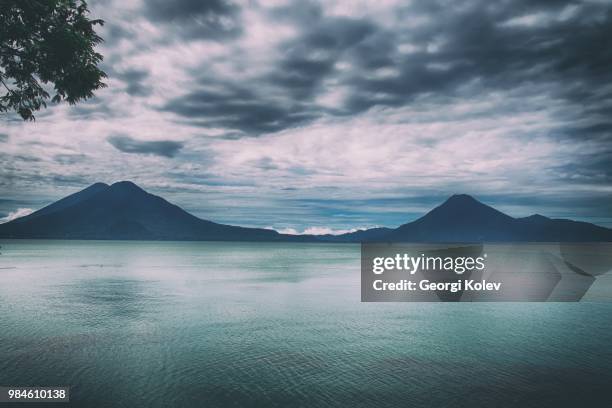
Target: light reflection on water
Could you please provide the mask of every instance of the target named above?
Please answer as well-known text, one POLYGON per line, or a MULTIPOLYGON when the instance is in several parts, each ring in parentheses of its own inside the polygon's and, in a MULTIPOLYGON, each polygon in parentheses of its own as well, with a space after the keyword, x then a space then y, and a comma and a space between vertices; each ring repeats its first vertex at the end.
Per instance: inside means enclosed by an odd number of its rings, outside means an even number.
POLYGON ((609 401, 607 389, 612 375, 612 305, 607 303, 455 304, 390 303, 386 304, 360 304, 359 271, 359 245, 286 244, 36 241, 4 241, 0 265, 0 385, 72 385, 73 406, 127 407, 328 406, 491 406, 552 407, 594 405, 594 400, 609 401))

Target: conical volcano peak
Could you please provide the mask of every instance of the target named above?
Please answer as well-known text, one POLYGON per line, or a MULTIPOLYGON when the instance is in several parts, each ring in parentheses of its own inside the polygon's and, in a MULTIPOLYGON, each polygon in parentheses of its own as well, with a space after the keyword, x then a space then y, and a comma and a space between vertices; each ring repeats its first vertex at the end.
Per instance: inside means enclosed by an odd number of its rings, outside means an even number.
POLYGON ((457 194, 450 197, 443 203, 412 223, 404 224, 391 233, 392 240, 406 240, 428 242, 476 242, 510 240, 514 238, 513 218, 485 204, 466 194, 457 194))
POLYGON ((473 197, 467 194, 455 194, 451 196, 450 196, 443 205, 446 204, 468 204, 472 203, 481 204, 480 202, 473 197))
POLYGON ((449 211, 464 212, 481 211, 485 208, 492 208, 481 202, 469 195, 465 194, 455 194, 450 197, 443 203, 437 208, 439 209, 449 211))
POLYGON ((470 195, 461 193, 462 194, 454 194, 448 198, 450 199, 448 200, 469 200, 476 201, 476 199, 470 195))
POLYGON ((479 201, 470 195, 464 194, 455 194, 447 199, 445 202, 428 213, 423 218, 436 220, 436 222, 448 223, 451 219, 454 222, 474 224, 472 223, 487 223, 494 219, 512 220, 511 217, 479 201))
POLYGON ((113 183, 110 187, 111 189, 119 191, 126 191, 141 192, 145 192, 143 189, 131 181, 120 181, 113 183))
POLYGON ((108 188, 109 186, 108 184, 101 182, 96 182, 85 189, 90 189, 94 188, 97 189, 101 189, 108 188))

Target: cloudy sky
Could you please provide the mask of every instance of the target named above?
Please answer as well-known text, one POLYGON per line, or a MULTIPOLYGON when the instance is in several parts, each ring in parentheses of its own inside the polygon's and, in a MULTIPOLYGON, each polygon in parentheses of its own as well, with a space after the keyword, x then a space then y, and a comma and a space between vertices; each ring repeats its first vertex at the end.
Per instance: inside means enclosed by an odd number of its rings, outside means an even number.
POLYGON ((90 0, 92 15, 107 22, 100 32, 106 42, 98 49, 103 55, 108 87, 88 102, 72 107, 62 104, 38 113, 36 122, 24 123, 9 114, 0 118, 0 218, 10 219, 99 181, 130 180, 201 217, 219 222, 289 231, 325 232, 376 226, 396 226, 416 218, 454 193, 468 193, 516 217, 534 213, 584 220, 612 227, 612 8, 611 2, 519 1, 307 1, 90 0))

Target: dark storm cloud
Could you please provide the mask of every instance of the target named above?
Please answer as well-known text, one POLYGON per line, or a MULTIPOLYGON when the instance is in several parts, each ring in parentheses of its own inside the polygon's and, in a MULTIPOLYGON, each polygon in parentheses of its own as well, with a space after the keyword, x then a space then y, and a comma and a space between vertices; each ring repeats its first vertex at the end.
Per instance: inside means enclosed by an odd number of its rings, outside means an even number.
POLYGON ((123 40, 126 40, 134 37, 133 29, 129 26, 125 26, 111 21, 105 21, 104 26, 100 30, 101 33, 104 40, 104 44, 108 46, 112 46, 123 40))
POLYGON ((609 158, 612 157, 612 148, 609 143, 602 147, 600 152, 589 154, 588 157, 577 157, 575 161, 551 166, 551 169, 558 178, 558 181, 569 184, 579 184, 587 182, 592 185, 600 185, 607 186, 612 185, 612 163, 609 158))
POLYGON ((282 45, 284 56, 278 63, 277 69, 268 78, 270 82, 282 86, 292 94, 297 99, 308 98, 317 92, 322 80, 333 72, 334 65, 341 57, 344 52, 362 41, 377 29, 371 22, 346 18, 327 18, 309 28, 304 35, 297 39, 282 45))
POLYGON ((580 126, 572 125, 563 127, 558 130, 558 135, 575 139, 608 142, 612 142, 612 123, 607 121, 598 122, 595 118, 589 124, 580 126))
POLYGON ((248 135, 255 135, 277 131, 313 120, 318 115, 298 101, 292 100, 285 101, 279 100, 264 92, 256 93, 257 86, 239 85, 206 79, 202 79, 200 88, 192 91, 182 97, 171 100, 162 108, 167 111, 173 112, 190 119, 192 124, 201 126, 226 128, 241 131, 248 135))
POLYGON ((263 88, 251 83, 246 85, 219 79, 206 75, 199 79, 200 89, 196 89, 183 96, 170 101, 162 108, 190 119, 192 124, 215 127, 223 127, 239 131, 248 136, 255 136, 305 124, 321 116, 326 108, 311 104, 323 79, 331 75, 334 65, 345 51, 361 41, 376 29, 371 22, 345 18, 330 18, 322 21, 307 30, 305 34, 299 38, 282 45, 284 56, 271 73, 262 79, 263 88))
POLYGON ((115 73, 114 77, 115 76, 125 82, 126 86, 125 90, 129 95, 134 96, 149 96, 152 91, 152 87, 146 83, 150 75, 149 71, 138 69, 129 69, 124 71, 115 73))
MULTIPOLYGON (((309 3, 273 10, 270 20, 291 21, 302 33, 279 47, 279 59, 271 61, 269 74, 241 89, 238 79, 220 91, 197 89, 168 102, 165 108, 198 123, 221 126, 247 134, 272 132, 300 125, 325 115, 354 115, 376 106, 402 107, 412 103, 419 97, 436 97, 441 105, 455 97, 474 97, 498 90, 510 92, 536 86, 551 96, 575 106, 574 115, 588 121, 586 127, 599 123, 592 111, 612 104, 612 90, 603 86, 612 82, 612 7, 602 4, 585 4, 559 1, 549 2, 515 2, 495 3, 476 1, 456 5, 443 1, 414 2, 396 9, 397 19, 403 24, 385 25, 368 18, 349 18, 327 17, 316 4, 309 3), (344 89, 347 97, 334 109, 320 106, 315 99, 334 88, 344 89), (278 98, 266 98, 270 94, 283 96, 287 101, 278 104, 278 98), (347 69, 339 71, 336 65, 341 62, 347 65, 347 69)), ((216 78, 209 77, 196 81, 204 88, 216 78)))
MULTIPOLYGON (((599 5, 582 5, 571 14, 570 2, 540 3, 508 3, 504 6, 490 7, 476 3, 464 12, 449 12, 440 2, 422 3, 405 10, 406 16, 413 12, 423 11, 435 17, 434 23, 421 30, 398 33, 409 43, 428 46, 406 56, 397 56, 392 66, 400 72, 395 78, 372 78, 364 75, 365 71, 355 72, 348 81, 354 91, 348 105, 357 111, 377 105, 401 105, 420 95, 431 94, 442 96, 452 96, 458 88, 472 81, 478 81, 474 94, 488 90, 511 90, 526 85, 547 86, 551 96, 564 99, 568 102, 587 106, 612 99, 610 90, 602 92, 601 84, 610 82, 611 76, 608 68, 612 62, 612 20, 610 8, 599 5), (434 50, 426 48, 438 41, 440 45, 434 50), (576 91, 569 93, 565 91, 574 86, 576 91)), ((365 67, 371 57, 365 53, 355 60, 365 67)))
POLYGON ((271 158, 267 157, 265 157, 255 161, 253 164, 255 167, 265 171, 278 169, 278 167, 271 158))
POLYGON ((108 137, 107 140, 110 144, 118 150, 125 153, 146 154, 150 154, 170 158, 174 157, 179 151, 183 147, 183 143, 174 141, 141 141, 125 135, 114 135, 108 137))
POLYGON ((169 32, 186 39, 211 39, 220 40, 237 37, 241 34, 240 13, 239 7, 225 0, 175 0, 171 1, 163 0, 145 0, 144 6, 146 15, 152 22, 166 24, 169 32))

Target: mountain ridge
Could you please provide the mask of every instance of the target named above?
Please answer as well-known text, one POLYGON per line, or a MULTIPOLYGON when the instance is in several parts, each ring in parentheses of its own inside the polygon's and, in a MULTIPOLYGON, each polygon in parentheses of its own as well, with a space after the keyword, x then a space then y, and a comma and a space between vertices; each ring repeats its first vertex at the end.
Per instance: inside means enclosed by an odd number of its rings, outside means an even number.
POLYGON ((48 205, 28 215, 0 225, 0 238, 161 240, 301 242, 537 242, 575 242, 612 241, 612 229, 584 222, 550 218, 537 214, 521 218, 514 218, 465 194, 456 194, 414 221, 403 224, 396 228, 380 227, 337 235, 300 235, 282 234, 270 229, 252 228, 221 224, 197 217, 159 196, 149 193, 131 181, 120 181, 112 184, 97 183, 48 205))
POLYGON ((273 230, 232 226, 216 223, 198 218, 160 197, 147 192, 132 182, 122 181, 109 185, 96 183, 78 192, 68 196, 27 216, 0 225, 0 237, 11 238, 72 239, 124 239, 157 240, 237 240, 252 241, 305 240, 299 237, 288 238, 273 230))

